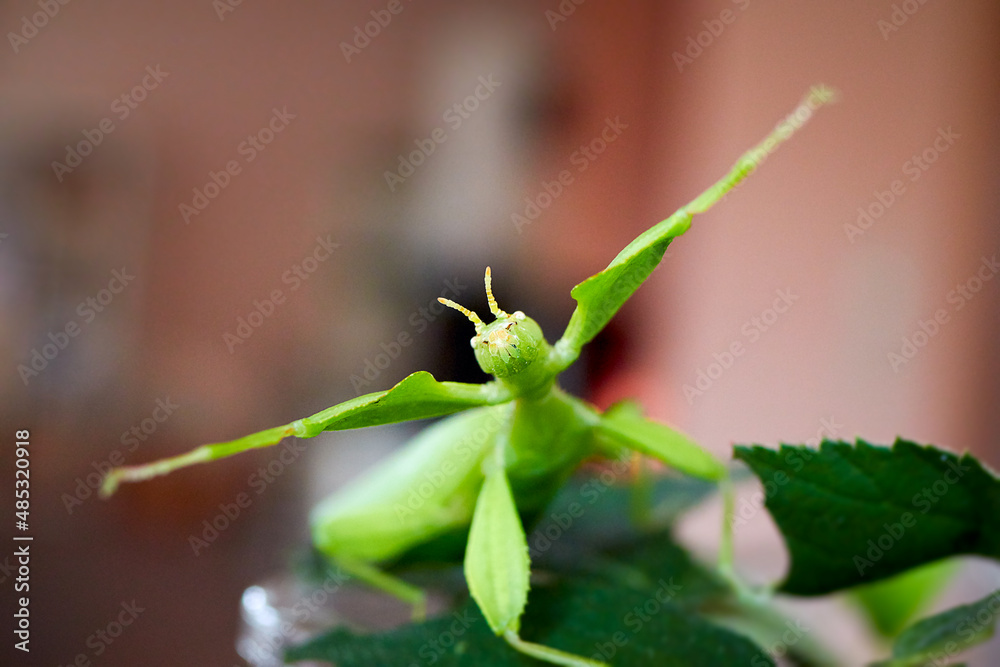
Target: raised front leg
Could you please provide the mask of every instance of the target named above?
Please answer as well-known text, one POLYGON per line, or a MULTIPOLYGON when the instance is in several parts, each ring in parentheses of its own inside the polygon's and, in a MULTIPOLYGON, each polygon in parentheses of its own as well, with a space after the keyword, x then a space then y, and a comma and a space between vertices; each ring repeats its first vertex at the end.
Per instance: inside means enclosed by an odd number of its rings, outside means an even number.
POLYGON ((720 201, 751 173, 780 144, 788 139, 811 116, 813 111, 834 98, 834 92, 822 85, 811 89, 796 111, 782 122, 764 139, 740 158, 732 167, 728 173, 692 201, 667 218, 643 232, 624 248, 606 268, 575 286, 570 295, 578 302, 565 331, 552 349, 549 362, 550 368, 560 371, 567 367, 579 356, 582 346, 594 338, 622 306, 650 275, 662 259, 670 242, 687 231, 690 227, 694 216, 703 213, 720 201), (809 111, 799 120, 798 109, 809 111))

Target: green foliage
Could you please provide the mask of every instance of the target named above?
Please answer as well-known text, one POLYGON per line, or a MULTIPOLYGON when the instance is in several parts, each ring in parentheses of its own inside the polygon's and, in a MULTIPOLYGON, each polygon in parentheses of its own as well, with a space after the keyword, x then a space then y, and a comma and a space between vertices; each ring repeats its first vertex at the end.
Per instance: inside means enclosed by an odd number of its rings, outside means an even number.
POLYGON ((1000 589, 973 603, 956 607, 922 620, 909 627, 899 636, 894 645, 891 659, 873 664, 872 667, 921 667, 927 664, 944 665, 963 651, 991 638, 994 634, 1000 602, 1000 589))
MULTIPOLYGON (((836 665, 836 660, 794 621, 783 618, 762 598, 751 599, 703 566, 670 537, 669 523, 707 497, 713 487, 708 483, 684 478, 660 477, 648 489, 653 507, 661 507, 659 525, 649 533, 625 519, 638 486, 625 482, 621 467, 608 467, 603 474, 573 478, 527 534, 536 572, 546 584, 533 586, 522 622, 524 639, 618 665, 774 665, 773 657, 788 654, 800 665, 836 665)), ((960 486, 990 491, 996 482, 971 455, 957 456, 934 447, 898 442, 891 448, 825 442, 818 451, 786 446, 777 451, 760 448, 737 448, 737 457, 748 461, 761 482, 776 482, 767 501, 777 520, 792 506, 816 497, 829 504, 832 486, 839 497, 863 499, 854 505, 839 507, 843 539, 854 539, 852 528, 873 520, 867 515, 884 507, 900 509, 894 494, 912 491, 909 480, 892 485, 886 481, 910 476, 926 484, 931 478, 922 466, 936 473, 968 467, 960 486)), ((288 660, 323 659, 344 667, 376 664, 389 665, 432 664, 494 666, 542 664, 512 650, 492 632, 475 605, 467 601, 452 613, 426 623, 371 635, 340 628, 288 651, 288 660)), ((1000 590, 981 600, 923 619, 899 634, 890 658, 871 667, 916 667, 928 664, 954 664, 950 660, 992 636, 1000 603, 1000 590)), ((856 589, 870 595, 880 587, 883 622, 897 625, 940 586, 952 567, 933 566, 907 570, 905 575, 856 589)), ((943 505, 944 493, 934 505, 958 519, 971 512, 970 503, 943 505)), ((780 529, 800 530, 807 522, 801 513, 778 521, 780 529)), ((810 550, 792 556, 809 557, 810 550)))
POLYGON ((864 610, 874 630, 885 637, 894 637, 946 586, 956 569, 957 563, 953 560, 943 560, 913 569, 896 576, 852 589, 852 596, 864 610))
POLYGON ((859 440, 856 445, 840 442, 823 442, 818 452, 804 447, 783 446, 778 450, 756 447, 736 447, 735 457, 745 462, 762 481, 773 489, 766 502, 789 548, 792 564, 781 590, 792 594, 817 595, 876 581, 942 558, 962 554, 977 554, 997 558, 1000 554, 1000 533, 997 529, 1000 506, 1000 486, 996 477, 970 455, 959 456, 940 449, 899 440, 890 448, 874 446, 859 440))
MULTIPOLYGON (((535 560, 546 579, 555 578, 555 583, 533 587, 522 623, 524 639, 625 667, 655 664, 677 666, 774 665, 769 656, 749 640, 701 616, 697 611, 728 594, 726 586, 672 541, 667 532, 644 534, 633 531, 614 546, 597 547, 593 541, 604 542, 600 535, 589 531, 581 520, 558 539, 572 542, 578 568, 570 573, 546 553, 535 560)), ((420 625, 410 625, 390 632, 366 635, 342 627, 286 652, 287 661, 318 659, 348 667, 432 664, 448 667, 472 666, 495 667, 541 665, 538 661, 513 651, 493 632, 476 605, 468 601, 454 611, 420 625)), ((558 513, 563 505, 557 500, 546 514, 558 513)))
MULTIPOLYGON (((756 655, 760 667, 775 664, 749 640, 691 614, 688 610, 672 603, 657 601, 656 595, 668 595, 658 589, 648 593, 593 584, 535 590, 524 617, 525 635, 530 640, 596 659, 609 660, 617 667, 645 667, 649 665, 719 667, 750 663, 756 655), (656 612, 650 614, 640 611, 647 605, 656 612)), ((491 632, 475 604, 467 603, 453 613, 420 625, 408 626, 392 632, 366 637, 341 628, 286 652, 286 661, 325 660, 342 667, 405 666, 413 664, 433 664, 443 667, 524 667, 543 664, 513 651, 491 632)))

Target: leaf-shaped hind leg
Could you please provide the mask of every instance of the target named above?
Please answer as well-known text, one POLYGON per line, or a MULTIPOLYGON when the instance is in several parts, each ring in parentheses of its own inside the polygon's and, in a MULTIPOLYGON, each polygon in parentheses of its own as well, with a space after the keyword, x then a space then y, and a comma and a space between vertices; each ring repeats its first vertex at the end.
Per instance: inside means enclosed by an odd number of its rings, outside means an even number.
POLYGON ((542 645, 522 640, 519 635, 520 619, 526 606, 529 587, 530 565, 526 536, 513 497, 502 460, 503 442, 497 448, 498 455, 495 461, 487 462, 488 469, 476 506, 471 525, 464 566, 465 574, 471 594, 494 633, 501 636, 514 648, 520 652, 540 660, 569 667, 608 667, 604 664, 542 645))
POLYGON ((715 482, 720 482, 727 477, 727 469, 723 463, 685 434, 664 424, 645 418, 636 403, 626 401, 614 405, 601 415, 596 427, 596 433, 598 437, 656 459, 689 475, 715 482))
POLYGON ((734 569, 733 536, 734 499, 732 486, 726 466, 713 455, 702 448, 689 436, 664 424, 644 418, 637 403, 623 402, 613 406, 601 415, 597 427, 598 436, 616 445, 628 448, 661 461, 672 467, 688 474, 719 483, 723 498, 723 522, 718 563, 719 573, 739 591, 745 590, 743 583, 737 579, 734 569))
POLYGON ((717 568, 719 574, 742 599, 756 599, 757 595, 737 575, 734 565, 733 527, 734 517, 734 491, 727 467, 713 455, 699 446, 691 437, 664 424, 645 418, 636 403, 623 402, 613 406, 601 415, 596 429, 599 437, 613 444, 631 449, 661 461, 672 467, 688 474, 718 483, 723 497, 723 514, 720 545, 717 568))
POLYGON ((109 473, 101 487, 101 495, 107 497, 114 493, 121 482, 136 482, 167 474, 179 468, 230 456, 247 450, 275 445, 288 436, 310 438, 324 431, 344 430, 446 415, 474 407, 499 404, 510 400, 509 392, 498 383, 472 384, 436 381, 430 373, 421 371, 412 374, 387 391, 371 393, 341 403, 311 416, 227 442, 203 445, 185 454, 142 465, 116 468, 109 473))

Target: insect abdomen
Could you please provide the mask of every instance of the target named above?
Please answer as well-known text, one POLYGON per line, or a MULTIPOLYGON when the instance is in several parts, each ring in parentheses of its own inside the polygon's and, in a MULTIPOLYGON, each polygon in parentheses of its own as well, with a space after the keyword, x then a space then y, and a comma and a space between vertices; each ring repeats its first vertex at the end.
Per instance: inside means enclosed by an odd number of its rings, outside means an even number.
POLYGON ((392 560, 413 547, 469 524, 483 476, 482 469, 483 458, 492 450, 497 435, 507 424, 512 404, 475 409, 446 418, 422 431, 401 450, 317 506, 312 514, 313 541, 319 550, 331 556, 349 556, 369 562, 392 560))

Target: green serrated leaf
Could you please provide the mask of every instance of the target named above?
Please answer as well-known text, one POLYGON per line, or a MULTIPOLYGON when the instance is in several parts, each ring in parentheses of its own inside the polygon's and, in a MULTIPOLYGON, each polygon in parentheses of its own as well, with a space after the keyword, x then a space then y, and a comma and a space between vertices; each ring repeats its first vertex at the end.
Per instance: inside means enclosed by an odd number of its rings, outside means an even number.
POLYGON ((919 667, 931 661, 935 664, 948 664, 949 660, 970 648, 991 638, 994 634, 998 611, 1000 611, 1000 589, 977 601, 950 609, 920 621, 906 629, 895 642, 891 659, 872 664, 872 667, 919 667))
MULTIPOLYGON (((569 586, 534 590, 524 620, 524 635, 527 640, 610 663, 616 667, 730 667, 734 665, 774 666, 766 652, 742 636, 707 621, 672 602, 670 584, 657 583, 645 591, 596 585, 569 586)), ((286 661, 313 660, 330 661, 340 667, 389 667, 433 664, 439 667, 539 667, 544 664, 518 653, 494 635, 474 604, 469 603, 447 616, 379 635, 359 635, 341 628, 286 652, 286 661)))
POLYGON ((748 464, 767 489, 766 504, 783 535, 791 555, 791 569, 781 589, 792 594, 817 595, 876 581, 942 558, 960 554, 977 554, 1000 559, 1000 513, 1000 482, 970 454, 960 456, 935 447, 897 440, 892 448, 874 446, 860 440, 854 445, 842 442, 823 442, 819 450, 786 446, 776 450, 760 447, 736 447, 734 456, 748 464))

